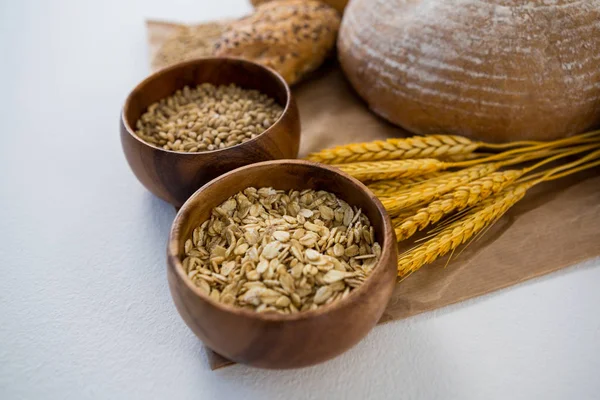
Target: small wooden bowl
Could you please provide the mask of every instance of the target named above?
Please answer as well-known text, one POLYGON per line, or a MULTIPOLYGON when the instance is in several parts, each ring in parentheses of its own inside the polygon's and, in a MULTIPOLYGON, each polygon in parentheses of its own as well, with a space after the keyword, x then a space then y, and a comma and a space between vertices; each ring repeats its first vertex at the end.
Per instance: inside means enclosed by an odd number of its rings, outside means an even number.
POLYGON ((297 157, 300 138, 300 121, 297 107, 288 86, 282 77, 274 71, 251 61, 233 58, 220 57, 199 59, 181 63, 161 70, 153 74, 136 86, 127 98, 121 115, 120 128, 122 147, 129 165, 140 182, 155 195, 178 207, 201 186, 219 175, 245 165, 262 161, 297 157), (187 85, 192 87, 205 82, 217 85, 226 85, 232 83, 247 89, 255 89, 273 98, 284 107, 283 114, 271 127, 255 138, 241 144, 220 150, 192 153, 171 151, 155 147, 143 141, 133 133, 137 121, 150 105, 171 94, 187 85))
POLYGON ((233 361, 263 368, 295 368, 315 364, 337 356, 357 343, 369 332, 381 317, 392 293, 395 284, 397 256, 396 241, 391 222, 380 201, 360 182, 339 170, 319 164, 297 160, 283 160, 258 163, 234 170, 212 181, 193 194, 180 210, 173 223, 168 245, 168 280, 172 296, 179 312, 187 324, 208 347, 233 361), (321 189, 334 193, 351 205, 360 207, 369 218, 375 230, 375 235, 382 248, 381 258, 363 285, 356 289, 345 299, 316 310, 290 314, 263 314, 215 302, 199 290, 187 277, 181 262, 184 255, 184 243, 191 235, 194 228, 209 218, 211 210, 233 195, 249 186, 258 187, 271 187, 288 190, 321 189))

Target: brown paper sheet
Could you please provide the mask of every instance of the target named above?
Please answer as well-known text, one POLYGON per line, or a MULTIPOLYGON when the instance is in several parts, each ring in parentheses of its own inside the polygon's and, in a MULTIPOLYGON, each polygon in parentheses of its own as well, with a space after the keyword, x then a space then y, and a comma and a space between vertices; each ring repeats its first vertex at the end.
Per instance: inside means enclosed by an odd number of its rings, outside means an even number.
MULTIPOLYGON (((404 318, 498 290, 600 256, 600 170, 596 169, 534 188, 511 210, 479 240, 472 243, 459 255, 455 255, 447 268, 445 258, 420 270, 398 284, 380 323, 404 318)), ((293 88, 300 111, 302 127, 301 157, 313 151, 339 144, 402 136, 406 133, 380 119, 370 112, 349 86, 333 60, 308 81, 293 88)), ((147 26, 151 51, 155 51, 175 24, 149 21, 147 26)), ((211 369, 216 369, 233 363, 206 348, 211 369)))

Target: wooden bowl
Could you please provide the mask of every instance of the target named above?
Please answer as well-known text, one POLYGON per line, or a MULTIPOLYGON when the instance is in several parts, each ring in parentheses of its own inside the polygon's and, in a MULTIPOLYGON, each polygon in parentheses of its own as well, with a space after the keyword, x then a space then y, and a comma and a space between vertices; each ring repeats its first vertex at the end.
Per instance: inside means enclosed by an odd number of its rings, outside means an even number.
POLYGON ((357 343, 373 328, 382 315, 394 288, 397 268, 397 254, 395 237, 391 222, 380 201, 360 182, 339 170, 319 164, 297 160, 283 160, 258 163, 234 170, 212 181, 193 194, 180 210, 173 223, 168 245, 168 280, 172 296, 179 312, 187 324, 208 347, 233 361, 263 368, 295 368, 315 364, 337 356, 357 343), (369 218, 375 230, 375 235, 382 248, 381 258, 364 284, 353 291, 347 298, 315 310, 291 314, 265 314, 226 305, 214 301, 204 294, 187 278, 181 262, 184 255, 184 243, 191 235, 194 228, 209 218, 212 209, 233 195, 249 186, 258 187, 273 187, 277 189, 320 189, 332 192, 351 205, 360 207, 369 218))
POLYGON ((300 121, 297 107, 288 86, 282 77, 273 70, 250 61, 233 58, 220 57, 199 59, 181 63, 161 70, 153 74, 136 86, 127 98, 121 116, 120 131, 122 146, 129 165, 140 182, 155 195, 178 207, 201 186, 219 175, 245 165, 262 161, 297 157, 300 138, 300 121), (148 106, 186 86, 194 86, 207 82, 216 85, 224 85, 232 83, 244 88, 257 90, 273 98, 284 107, 283 115, 269 128, 255 138, 241 144, 227 148, 212 151, 192 153, 171 151, 155 147, 143 141, 134 134, 135 125, 140 116, 145 112, 148 106))

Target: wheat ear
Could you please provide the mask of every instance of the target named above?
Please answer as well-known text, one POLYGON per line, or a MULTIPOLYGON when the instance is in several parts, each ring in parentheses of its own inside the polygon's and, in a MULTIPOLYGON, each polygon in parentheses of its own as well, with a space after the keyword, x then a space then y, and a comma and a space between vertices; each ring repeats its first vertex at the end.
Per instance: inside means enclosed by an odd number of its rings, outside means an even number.
POLYGON ((511 186, 482 202, 460 219, 450 224, 426 242, 408 251, 399 257, 398 264, 398 276, 403 277, 417 270, 422 266, 429 263, 446 254, 471 239, 491 224, 498 220, 508 210, 524 196, 526 192, 536 182, 527 182, 511 186))
POLYGON ((355 162, 411 159, 426 158, 436 158, 447 156, 463 155, 472 153, 478 148, 479 144, 461 136, 441 135, 432 135, 428 136, 418 136, 407 138, 389 139, 385 141, 376 141, 343 145, 310 154, 307 160, 329 164, 343 164, 355 162))
POLYGON ((399 160, 427 158, 434 158, 457 162, 465 162, 470 161, 475 162, 483 156, 489 155, 487 161, 493 161, 501 159, 505 156, 523 153, 538 149, 568 145, 581 142, 590 138, 594 140, 600 135, 600 131, 596 131, 552 142, 523 141, 500 144, 494 144, 482 142, 474 142, 464 137, 452 135, 440 135, 418 136, 406 138, 400 138, 342 145, 310 154, 306 159, 327 164, 345 164, 355 162, 399 160), (490 151, 501 151, 506 154, 489 156, 490 151))
POLYGON ((420 176, 400 179, 392 179, 372 182, 367 187, 378 197, 389 197, 399 192, 419 184, 423 183, 428 180, 436 178, 447 173, 436 172, 420 176))
POLYGON ((398 242, 404 240, 430 225, 435 223, 448 214, 474 206, 494 194, 499 192, 514 182, 525 173, 521 170, 508 170, 500 172, 494 172, 489 175, 458 187, 449 193, 445 194, 439 199, 432 202, 412 215, 400 222, 395 224, 396 228, 395 230, 398 242))
POLYGON ((405 220, 415 215, 420 209, 419 207, 414 207, 402 212, 399 215, 392 217, 392 225, 393 225, 395 229, 401 226, 405 220))
POLYGON ((454 163, 468 161, 479 159, 480 160, 491 157, 495 154, 493 153, 474 152, 476 153, 465 154, 461 154, 445 156, 438 158, 442 161, 449 162, 456 162, 454 163))
POLYGON ((418 159, 416 160, 382 161, 370 162, 364 162, 336 165, 334 166, 354 177, 362 181, 372 181, 389 179, 394 178, 405 178, 424 175, 435 172, 442 171, 452 165, 435 159, 418 159))
POLYGON ((410 207, 431 201, 446 193, 450 192, 457 187, 486 176, 494 172, 499 168, 498 164, 489 163, 478 165, 451 173, 445 174, 443 176, 426 181, 424 183, 413 186, 409 189, 390 197, 383 198, 382 203, 388 213, 393 216, 397 215, 410 207))

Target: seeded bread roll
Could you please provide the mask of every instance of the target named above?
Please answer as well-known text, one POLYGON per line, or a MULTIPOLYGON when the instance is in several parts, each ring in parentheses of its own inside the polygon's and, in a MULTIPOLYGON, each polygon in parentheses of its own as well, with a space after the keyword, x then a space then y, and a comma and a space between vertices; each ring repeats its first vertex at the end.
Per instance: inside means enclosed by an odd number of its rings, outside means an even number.
POLYGON ((321 65, 334 46, 340 22, 340 17, 337 11, 331 7, 318 1, 296 0, 287 0, 266 3, 258 6, 254 14, 231 23, 228 30, 215 45, 217 56, 236 56, 252 60, 272 68, 281 74, 288 83, 293 84, 321 65))
MULTIPOLYGON (((319 0, 331 6, 340 12, 343 12, 348 2, 348 0, 319 0)), ((251 4, 255 6, 259 6, 260 5, 269 2, 274 1, 276 0, 250 0, 251 4)))

